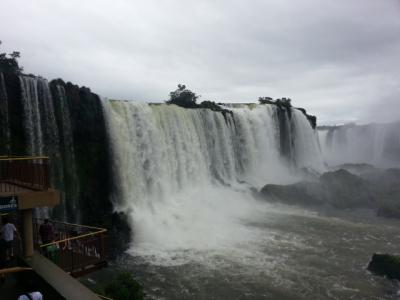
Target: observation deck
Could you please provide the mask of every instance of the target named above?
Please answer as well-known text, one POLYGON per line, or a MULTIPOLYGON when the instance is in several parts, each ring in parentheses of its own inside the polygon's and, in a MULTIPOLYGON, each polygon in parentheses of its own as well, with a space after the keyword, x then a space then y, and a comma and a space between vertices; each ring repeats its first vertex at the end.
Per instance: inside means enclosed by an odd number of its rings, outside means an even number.
POLYGON ((22 235, 22 239, 14 239, 13 246, 14 258, 4 265, 0 265, 0 278, 5 278, 5 283, 0 285, 0 298, 15 299, 24 292, 23 285, 28 282, 34 282, 37 290, 41 291, 45 299, 100 299, 100 296, 95 294, 74 278, 91 272, 107 265, 106 256, 106 229, 61 222, 54 220, 50 221, 54 228, 54 238, 52 242, 45 244, 40 238, 39 229, 44 220, 33 218, 33 209, 43 207, 51 208, 60 204, 60 192, 50 186, 49 165, 49 158, 44 156, 27 157, 15 156, 0 156, 0 216, 5 216, 14 224, 22 235), (49 249, 52 249, 51 256, 49 249))
POLYGON ((60 197, 58 191, 50 187, 49 178, 49 172, 48 157, 30 157, 8 156, 0 156, 0 212, 8 212, 18 210, 22 210, 31 209, 37 207, 52 207, 57 206, 60 202, 60 197))

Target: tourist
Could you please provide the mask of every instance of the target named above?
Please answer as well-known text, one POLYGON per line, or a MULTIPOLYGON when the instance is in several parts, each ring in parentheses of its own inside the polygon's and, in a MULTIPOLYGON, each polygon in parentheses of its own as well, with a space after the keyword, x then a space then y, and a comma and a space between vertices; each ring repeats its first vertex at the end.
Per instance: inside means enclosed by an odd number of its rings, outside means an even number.
POLYGON ((43 295, 39 291, 35 291, 35 292, 26 293, 18 297, 18 300, 43 300, 43 295))
POLYGON ((54 229, 53 225, 49 222, 49 219, 45 219, 43 224, 41 225, 39 229, 39 233, 41 238, 42 244, 47 244, 53 241, 54 239, 54 229))
POLYGON ((4 216, 2 220, 3 221, 3 225, 1 228, 1 239, 5 240, 6 252, 6 259, 8 260, 12 257, 14 256, 13 246, 14 236, 15 233, 20 240, 19 234, 14 224, 10 223, 8 217, 4 216))
POLYGON ((36 290, 35 292, 36 288, 34 284, 31 280, 28 280, 28 281, 24 283, 24 292, 23 294, 19 296, 17 300, 43 300, 43 296, 41 292, 37 291, 36 290))

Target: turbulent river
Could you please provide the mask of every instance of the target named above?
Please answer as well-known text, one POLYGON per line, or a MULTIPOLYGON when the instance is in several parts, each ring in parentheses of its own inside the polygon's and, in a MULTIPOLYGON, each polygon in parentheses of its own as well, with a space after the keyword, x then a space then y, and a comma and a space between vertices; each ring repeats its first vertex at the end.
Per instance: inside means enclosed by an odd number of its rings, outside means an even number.
MULTIPOLYGON (((366 268, 372 252, 383 252, 396 253, 400 244, 399 223, 374 219, 369 212, 355 212, 344 215, 330 211, 329 215, 281 206, 253 203, 257 209, 248 213, 247 218, 238 218, 234 228, 228 234, 223 236, 224 242, 217 246, 201 247, 159 247, 155 249, 143 244, 136 245, 119 262, 119 266, 132 271, 144 285, 151 299, 398 299, 396 292, 400 287, 395 283, 369 273, 366 268)), ((195 236, 199 244, 207 237, 195 236)))

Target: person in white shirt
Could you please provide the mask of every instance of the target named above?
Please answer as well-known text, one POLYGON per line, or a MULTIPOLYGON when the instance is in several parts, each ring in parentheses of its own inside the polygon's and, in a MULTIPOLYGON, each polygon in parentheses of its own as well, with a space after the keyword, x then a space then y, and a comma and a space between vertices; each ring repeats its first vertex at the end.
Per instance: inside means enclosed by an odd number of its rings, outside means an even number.
POLYGON ((6 215, 2 220, 3 226, 2 226, 0 231, 1 235, 1 239, 3 239, 6 243, 6 247, 7 253, 6 252, 7 259, 6 257, 7 260, 11 257, 13 256, 13 248, 14 234, 16 234, 19 239, 19 234, 14 224, 10 223, 6 215))
POLYGON ((37 292, 32 292, 24 294, 20 296, 19 296, 17 300, 43 300, 43 296, 40 292, 36 291, 37 292))

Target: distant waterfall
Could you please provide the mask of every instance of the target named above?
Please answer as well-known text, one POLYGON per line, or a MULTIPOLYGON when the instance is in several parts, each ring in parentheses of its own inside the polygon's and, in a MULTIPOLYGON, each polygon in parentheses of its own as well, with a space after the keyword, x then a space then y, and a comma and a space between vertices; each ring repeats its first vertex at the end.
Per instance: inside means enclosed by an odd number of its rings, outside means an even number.
POLYGON ((349 125, 326 128, 319 130, 319 134, 320 138, 323 155, 326 162, 330 165, 337 165, 347 163, 366 163, 374 165, 378 167, 387 167, 400 166, 400 121, 395 123, 358 125, 349 125))
MULTIPOLYGON (((121 101, 105 101, 104 106, 112 148, 114 177, 116 185, 116 195, 115 206, 117 210, 124 211, 131 219, 135 234, 136 243, 154 243, 164 247, 199 243, 195 238, 195 234, 215 234, 215 240, 224 235, 217 233, 224 228, 213 223, 225 220, 230 231, 235 227, 230 220, 247 211, 248 207, 236 190, 244 190, 240 186, 245 183, 249 186, 260 187, 267 183, 287 181, 291 176, 291 168, 309 167, 319 171, 324 168, 320 154, 317 135, 304 115, 299 111, 293 109, 287 130, 293 138, 290 143, 292 157, 288 160, 282 155, 280 139, 281 133, 277 106, 272 105, 232 107, 232 114, 225 114, 205 109, 184 109, 174 105, 152 105, 121 101), (214 213, 218 215, 217 219, 211 218, 214 213)), ((206 244, 214 238, 209 236, 206 244)))

